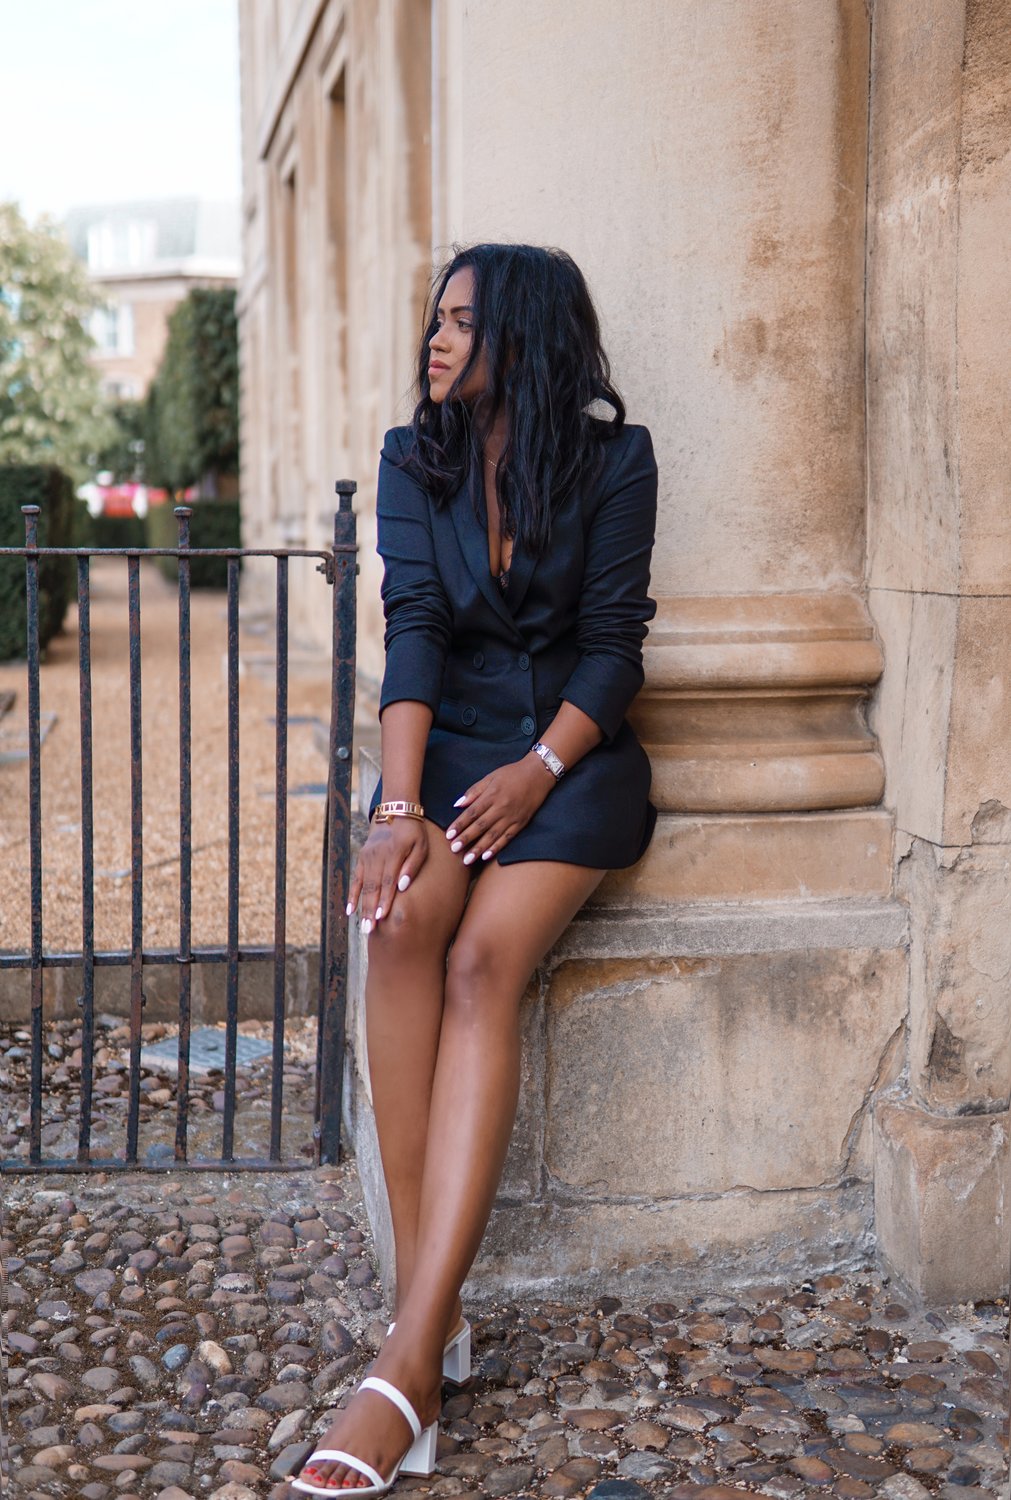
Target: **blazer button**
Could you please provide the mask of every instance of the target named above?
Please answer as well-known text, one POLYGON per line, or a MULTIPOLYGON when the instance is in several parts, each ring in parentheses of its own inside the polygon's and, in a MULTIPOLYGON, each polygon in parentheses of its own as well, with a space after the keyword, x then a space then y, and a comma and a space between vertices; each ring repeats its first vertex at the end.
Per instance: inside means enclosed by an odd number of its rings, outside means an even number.
POLYGON ((464 725, 471 726, 476 722, 477 712, 473 706, 467 706, 462 710, 461 719, 464 725))
POLYGON ((473 660, 473 664, 478 670, 484 667, 485 657, 483 652, 478 651, 474 655, 473 660))
POLYGON ((531 716, 528 715, 523 717, 520 723, 521 731, 526 735, 530 735, 534 733, 536 728, 535 721, 531 716))
POLYGON ((520 669, 525 671, 529 669, 530 663, 530 657, 525 651, 518 656, 518 665, 520 669))

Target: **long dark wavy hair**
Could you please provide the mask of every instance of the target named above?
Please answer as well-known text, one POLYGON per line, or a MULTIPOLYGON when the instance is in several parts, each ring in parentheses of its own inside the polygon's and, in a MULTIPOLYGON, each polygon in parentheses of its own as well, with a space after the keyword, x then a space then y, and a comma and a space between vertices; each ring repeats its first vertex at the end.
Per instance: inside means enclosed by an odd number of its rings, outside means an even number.
POLYGON ((482 451, 497 412, 504 407, 508 429, 496 472, 504 532, 540 554, 548 544, 553 510, 601 465, 605 441, 620 431, 625 419, 625 405, 611 381, 610 363, 602 346, 598 319, 584 276, 570 256, 559 249, 522 244, 483 243, 458 248, 434 277, 418 357, 417 402, 412 418, 413 442, 405 461, 440 505, 467 481, 476 506, 482 492, 478 480, 482 451), (472 353, 441 404, 431 400, 428 372, 429 342, 438 328, 436 311, 450 277, 464 267, 471 267, 475 282, 472 353), (454 397, 484 349, 488 375, 486 391, 470 402, 454 397), (590 407, 601 400, 613 409, 609 420, 591 413, 590 407))

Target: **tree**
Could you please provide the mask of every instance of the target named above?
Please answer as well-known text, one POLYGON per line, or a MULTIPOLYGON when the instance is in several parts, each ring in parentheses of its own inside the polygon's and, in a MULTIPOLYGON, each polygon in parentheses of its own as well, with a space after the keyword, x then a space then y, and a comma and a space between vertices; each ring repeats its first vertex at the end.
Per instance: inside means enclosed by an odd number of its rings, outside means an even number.
POLYGON ((145 473, 145 404, 141 401, 124 398, 109 404, 110 431, 108 440, 96 455, 94 466, 96 472, 108 472, 116 484, 142 481, 145 473))
POLYGON ((88 360, 93 345, 85 321, 96 302, 83 269, 54 224, 44 219, 29 227, 15 203, 0 203, 0 463, 57 465, 79 481, 89 476, 95 455, 110 437, 109 422, 96 371, 88 360))
POLYGON ((159 370, 148 394, 144 428, 146 479, 174 491, 198 483, 206 496, 217 496, 221 479, 238 471, 238 344, 234 289, 194 288, 170 316, 167 343, 159 370))

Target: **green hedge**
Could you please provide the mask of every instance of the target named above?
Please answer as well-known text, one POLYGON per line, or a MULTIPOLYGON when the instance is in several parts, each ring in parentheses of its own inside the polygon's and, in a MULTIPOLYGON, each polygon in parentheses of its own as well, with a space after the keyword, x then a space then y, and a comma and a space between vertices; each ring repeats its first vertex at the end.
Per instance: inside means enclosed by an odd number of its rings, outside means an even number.
MULTIPOLYGON (((192 502, 190 525, 190 545, 195 548, 241 547, 240 505, 238 501, 203 500, 192 502)), ((150 508, 147 517, 147 545, 153 547, 178 547, 178 523, 171 503, 150 508)), ((227 560, 216 558, 195 558, 190 565, 191 586, 197 588, 227 588, 227 560)), ((178 576, 177 559, 163 556, 156 560, 164 576, 173 582, 178 576)))
POLYGON ((199 484, 205 493, 220 493, 206 484, 239 472, 239 438, 238 405, 239 375, 236 294, 233 288, 194 288, 173 311, 168 324, 168 337, 161 363, 147 396, 143 418, 144 468, 147 482, 175 491, 199 484))
MULTIPOLYGON (((0 546, 24 546, 25 537, 23 504, 39 505, 38 541, 40 546, 73 546, 74 496, 72 480, 57 467, 40 465, 0 465, 0 546)), ((25 567, 23 558, 0 558, 0 660, 26 656, 27 622, 25 567)), ((42 648, 61 629, 69 602, 75 590, 76 569, 72 558, 52 558, 39 561, 39 635, 42 648)))

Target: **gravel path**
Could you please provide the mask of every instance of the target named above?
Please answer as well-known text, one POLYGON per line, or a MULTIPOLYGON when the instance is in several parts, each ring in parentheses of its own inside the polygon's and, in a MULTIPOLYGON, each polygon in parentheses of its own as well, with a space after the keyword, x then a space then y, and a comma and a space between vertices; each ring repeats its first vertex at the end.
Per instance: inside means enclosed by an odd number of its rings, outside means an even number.
MULTIPOLYGON (((126 570, 121 560, 101 559, 92 566, 92 642, 95 808, 96 940, 99 949, 130 946, 130 778, 126 570)), ((145 944, 170 947, 178 941, 178 595, 150 563, 141 569, 145 944)), ((222 942, 226 934, 225 899, 227 858, 225 604, 223 593, 198 591, 192 595, 193 810, 193 941, 198 945, 222 942)), ((51 643, 41 674, 41 713, 57 716, 42 749, 44 902, 44 943, 49 950, 81 947, 80 756, 77 622, 73 607, 64 633, 51 643)), ((274 679, 246 670, 240 681, 240 793, 241 799, 240 942, 268 941, 273 933, 274 774, 274 679)), ((0 664, 0 690, 16 690, 15 709, 0 722, 0 949, 25 949, 30 938, 27 762, 3 762, 3 753, 24 737, 27 719, 25 664, 0 664)), ((288 940, 294 947, 317 943, 323 799, 311 796, 289 796, 288 940)), ((312 742, 312 723, 298 723, 289 730, 289 789, 324 782, 325 764, 312 742)), ((289 715, 329 720, 329 677, 291 675, 289 715)), ((244 629, 239 651, 262 656, 273 639, 244 629)))
MULTIPOLYGON (((9 1407, 13 1494, 93 1500, 295 1499, 284 1479, 296 1470, 382 1340, 386 1319, 353 1164, 301 1174, 170 1178, 143 1175, 5 1180, 9 1407)), ((396 1489, 446 1496, 719 1500, 756 1492, 784 1500, 821 1493, 854 1500, 995 1496, 1005 1487, 1007 1306, 1003 1301, 918 1314, 868 1270, 861 1274, 648 1305, 622 1301, 620 1275, 596 1302, 580 1307, 547 1303, 473 1308, 476 1374, 465 1390, 445 1393, 437 1473, 430 1480, 403 1479, 396 1489)))

